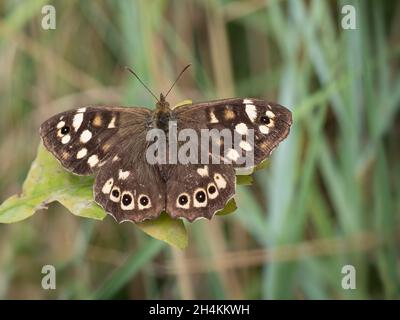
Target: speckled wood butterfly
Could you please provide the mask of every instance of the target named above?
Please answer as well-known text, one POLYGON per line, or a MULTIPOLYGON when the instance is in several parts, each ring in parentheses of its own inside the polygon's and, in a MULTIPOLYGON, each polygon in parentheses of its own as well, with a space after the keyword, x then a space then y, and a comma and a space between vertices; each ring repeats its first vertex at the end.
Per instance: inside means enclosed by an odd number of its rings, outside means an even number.
MULTIPOLYGON (((150 130, 155 129, 161 130, 167 134, 169 129, 168 123, 174 122, 178 133, 187 128, 199 133, 204 129, 226 129, 244 136, 251 130, 254 134, 254 143, 243 142, 239 146, 244 150, 253 152, 255 166, 267 158, 275 148, 288 134, 292 121, 291 112, 279 104, 251 98, 239 98, 225 99, 193 104, 188 104, 174 108, 170 107, 162 93, 154 110, 139 107, 89 106, 61 113, 50 118, 41 125, 40 132, 44 145, 60 162, 65 169, 77 175, 95 175, 94 192, 95 201, 119 222, 126 221, 141 222, 148 219, 155 219, 164 211, 174 218, 183 217, 190 221, 203 217, 210 219, 235 195, 236 171, 242 166, 236 163, 238 152, 232 149, 227 153, 221 154, 221 158, 228 156, 232 163, 184 163, 150 164, 146 158, 146 151, 149 146, 147 135, 150 130)), ((224 144, 224 140, 219 140, 218 145, 224 144)))

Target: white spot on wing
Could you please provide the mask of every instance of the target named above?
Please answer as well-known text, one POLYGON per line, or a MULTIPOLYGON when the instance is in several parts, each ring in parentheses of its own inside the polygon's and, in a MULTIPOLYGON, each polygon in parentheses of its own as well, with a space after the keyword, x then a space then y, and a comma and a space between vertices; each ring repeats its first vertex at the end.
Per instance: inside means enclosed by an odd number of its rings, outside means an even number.
POLYGON ((240 148, 241 148, 246 151, 250 151, 252 150, 252 146, 246 141, 241 141, 239 144, 240 148))
POLYGON ((76 156, 77 159, 81 159, 85 157, 87 154, 87 149, 85 148, 81 148, 83 149, 79 150, 76 156))
POLYGON ((116 118, 114 115, 110 122, 108 126, 108 128, 115 128, 115 122, 116 118))
POLYGON ((64 121, 60 121, 57 125, 57 129, 60 129, 65 126, 65 122, 64 121))
POLYGON ((266 110, 266 115, 267 117, 272 119, 275 118, 275 115, 272 111, 268 110, 267 112, 266 110))
POLYGON ((260 125, 259 128, 260 132, 264 134, 268 134, 269 132, 269 128, 265 125, 260 125))
POLYGON ((94 167, 99 161, 98 157, 97 155, 94 155, 90 156, 88 160, 88 165, 89 163, 90 167, 94 167))
POLYGON ((130 172, 128 171, 123 171, 121 168, 119 171, 119 179, 124 180, 128 178, 130 174, 130 172))
POLYGON ((202 177, 208 176, 208 166, 206 165, 205 164, 204 168, 199 168, 197 169, 197 173, 202 177))
POLYGON ((251 121, 252 122, 254 122, 257 117, 257 113, 256 106, 252 104, 246 104, 246 108, 245 110, 247 115, 251 121))
POLYGON ((235 129, 238 133, 242 135, 246 135, 248 131, 248 129, 245 123, 240 123, 235 126, 235 129))
POLYGON ((69 135, 64 136, 61 140, 62 144, 66 144, 71 140, 71 136, 69 135))
POLYGON ((83 113, 78 113, 74 115, 73 122, 72 126, 73 126, 75 131, 79 131, 78 130, 80 127, 83 121, 83 113))
POLYGON ((86 107, 81 107, 83 108, 80 108, 76 111, 79 113, 84 113, 86 111, 86 107))
POLYGON ((219 189, 223 189, 226 188, 227 183, 225 179, 223 178, 221 174, 217 173, 215 173, 214 176, 214 180, 216 184, 219 189))
POLYGON ((113 178, 109 178, 111 179, 107 180, 103 186, 102 191, 105 194, 111 193, 110 192, 114 182, 113 178))
POLYGON ((254 102, 250 99, 244 99, 243 102, 245 104, 251 104, 254 102))
POLYGON ((92 133, 88 130, 84 130, 81 135, 80 137, 80 141, 83 143, 85 143, 89 141, 92 137, 92 133))
POLYGON ((210 111, 210 123, 219 123, 219 122, 215 115, 213 111, 210 111))
POLYGON ((238 152, 234 149, 229 149, 228 153, 227 151, 226 157, 230 159, 230 160, 237 161, 237 160, 239 157, 240 156, 238 152))

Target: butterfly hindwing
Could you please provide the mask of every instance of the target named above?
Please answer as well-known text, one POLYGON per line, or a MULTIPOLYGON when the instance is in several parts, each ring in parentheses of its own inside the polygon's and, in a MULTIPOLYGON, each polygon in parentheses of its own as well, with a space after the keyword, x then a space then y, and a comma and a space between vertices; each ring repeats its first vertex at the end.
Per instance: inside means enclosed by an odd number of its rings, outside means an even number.
POLYGON ((136 159, 136 162, 125 162, 121 159, 109 162, 100 168, 95 180, 94 191, 95 201, 100 205, 119 222, 126 221, 141 222, 148 219, 156 219, 164 209, 165 205, 165 182, 161 179, 157 167, 147 164, 144 159, 141 157, 136 159))
POLYGON ((106 160, 117 154, 120 149, 127 148, 130 143, 129 136, 130 132, 141 132, 145 131, 145 121, 151 114, 149 110, 142 108, 130 108, 108 107, 99 106, 101 107, 85 107, 74 110, 61 113, 52 117, 43 123, 40 128, 40 133, 45 146, 61 163, 66 169, 76 174, 83 175, 91 174, 104 164, 106 160))
POLYGON ((183 165, 179 164, 174 166, 168 179, 166 185, 166 195, 167 199, 166 210, 173 218, 183 217, 190 221, 203 217, 204 218, 211 219, 216 212, 223 209, 228 201, 235 195, 235 172, 232 166, 223 164, 217 165, 210 164, 208 165, 183 165))
POLYGON ((199 130, 204 129, 219 129, 217 130, 229 129, 232 135, 239 134, 244 140, 250 129, 254 131, 254 137, 253 142, 247 143, 247 141, 241 143, 238 149, 232 150, 229 146, 225 150, 223 147, 224 142, 220 143, 221 147, 221 152, 220 156, 232 162, 235 168, 245 166, 235 163, 239 155, 244 157, 245 151, 254 152, 254 166, 266 159, 281 141, 288 135, 292 120, 291 113, 287 108, 275 103, 270 103, 264 100, 249 98, 242 99, 234 98, 212 101, 204 103, 184 105, 175 109, 179 129, 190 128, 199 130))

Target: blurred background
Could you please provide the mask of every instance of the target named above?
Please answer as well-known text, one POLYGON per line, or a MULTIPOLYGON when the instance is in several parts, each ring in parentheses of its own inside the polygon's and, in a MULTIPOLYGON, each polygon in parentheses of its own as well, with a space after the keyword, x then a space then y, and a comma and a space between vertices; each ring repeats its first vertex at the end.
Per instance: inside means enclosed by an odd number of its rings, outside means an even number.
POLYGON ((238 210, 233 214, 187 225, 190 245, 184 250, 175 249, 146 235, 132 224, 117 225, 109 216, 103 221, 94 221, 74 216, 61 206, 53 204, 23 222, 0 226, 0 299, 52 298, 79 299, 106 298, 137 299, 171 298, 182 299, 400 299, 400 159, 399 155, 400 123, 400 3, 396 1, 306 1, 274 0, 106 1, 3 1, 0 5, 0 202, 19 191, 36 153, 39 141, 38 126, 52 114, 87 104, 154 105, 154 100, 122 66, 130 65, 156 93, 166 90, 182 68, 189 63, 193 64, 168 98, 172 105, 189 98, 195 101, 233 97, 257 97, 279 102, 293 111, 294 122, 291 133, 275 152, 267 168, 256 173, 253 186, 239 186, 237 196, 238 210), (42 265, 53 264, 57 270, 57 290, 41 289, 42 265), (342 267, 350 264, 356 269, 356 290, 342 289, 342 267), (42 29, 42 7, 50 3, 56 10, 56 29, 42 29), (343 6, 351 4, 355 10, 356 29, 344 29, 342 23, 349 11, 342 12, 343 6))

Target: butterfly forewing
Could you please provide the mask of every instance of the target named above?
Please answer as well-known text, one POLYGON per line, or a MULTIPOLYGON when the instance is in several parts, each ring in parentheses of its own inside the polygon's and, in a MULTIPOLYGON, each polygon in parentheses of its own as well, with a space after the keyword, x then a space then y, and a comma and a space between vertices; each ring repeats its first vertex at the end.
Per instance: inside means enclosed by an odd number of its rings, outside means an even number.
POLYGON ((224 145, 225 140, 221 139, 219 143, 221 152, 220 154, 221 163, 224 159, 232 163, 235 168, 246 167, 246 162, 239 164, 235 162, 239 156, 245 156, 245 151, 250 152, 254 158, 253 165, 249 166, 252 168, 267 158, 280 142, 288 135, 292 120, 291 113, 287 108, 275 103, 269 103, 264 100, 250 98, 240 99, 234 99, 225 99, 190 105, 185 105, 176 109, 175 111, 179 129, 192 128, 201 131, 201 129, 216 129, 220 131, 226 129, 230 130, 231 136, 238 135, 244 140, 235 149, 233 145, 224 145), (253 133, 253 141, 247 140, 247 138, 251 129, 253 133))
POLYGON ((128 148, 132 140, 129 139, 130 132, 140 133, 145 131, 145 120, 151 115, 149 110, 142 108, 132 108, 104 107, 100 106, 98 107, 85 107, 74 110, 61 113, 52 117, 43 123, 40 129, 40 133, 45 146, 61 163, 66 169, 76 174, 83 175, 89 175, 98 170, 105 162, 108 158, 112 158, 121 150, 128 148))
POLYGON ((42 124, 40 131, 45 147, 57 158, 66 169, 76 174, 85 175, 97 172, 94 188, 95 201, 118 221, 129 221, 138 222, 158 217, 165 206, 165 189, 157 168, 148 164, 145 159, 147 122, 151 119, 151 112, 143 108, 101 107, 93 107, 81 108, 56 115, 42 124))

